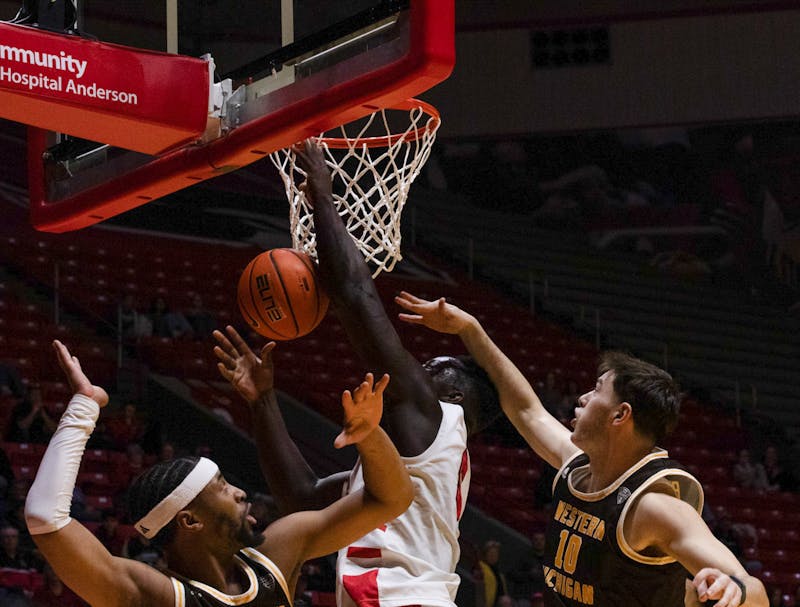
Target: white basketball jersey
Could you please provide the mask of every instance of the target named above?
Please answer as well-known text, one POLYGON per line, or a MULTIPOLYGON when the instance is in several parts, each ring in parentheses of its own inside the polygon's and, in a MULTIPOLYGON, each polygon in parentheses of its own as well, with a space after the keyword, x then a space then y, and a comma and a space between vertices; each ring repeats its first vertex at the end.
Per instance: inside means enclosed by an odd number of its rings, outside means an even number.
MULTIPOLYGON (((438 434, 428 449, 418 456, 403 458, 415 489, 414 499, 408 510, 398 518, 371 532, 339 552, 337 563, 337 607, 399 607, 411 605, 453 607, 459 580, 455 570, 459 558, 458 523, 466 503, 470 478, 469 456, 466 447, 467 433, 461 406, 440 402, 443 414, 438 434)), ((360 460, 356 465, 345 488, 346 494, 364 487, 360 460)))

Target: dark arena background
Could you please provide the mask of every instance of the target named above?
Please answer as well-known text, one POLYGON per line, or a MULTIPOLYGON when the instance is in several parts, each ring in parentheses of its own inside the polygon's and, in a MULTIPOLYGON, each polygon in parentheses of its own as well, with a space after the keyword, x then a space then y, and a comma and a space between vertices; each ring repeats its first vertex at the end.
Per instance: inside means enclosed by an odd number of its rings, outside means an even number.
MULTIPOLYGON (((663 446, 704 484, 706 523, 752 574, 764 581, 773 607, 800 605, 800 55, 800 9, 796 2, 757 0, 585 1, 456 2, 456 64, 451 76, 419 97, 437 107, 443 120, 432 153, 413 186, 402 219, 402 263, 375 279, 390 317, 400 312, 392 297, 402 289, 427 298, 443 296, 475 315, 536 389, 547 409, 568 425, 578 397, 594 387, 599 352, 622 349, 666 369, 679 381, 684 393, 679 424, 663 446)), ((30 222, 26 125, 0 119, 0 540, 17 529, 25 552, 32 550, 21 507, 49 437, 70 395, 49 345, 56 337, 69 345, 92 380, 113 394, 85 455, 71 514, 100 535, 114 553, 158 564, 160 555, 137 539, 123 503, 129 479, 155 462, 182 454, 209 454, 253 496, 262 525, 276 515, 258 468, 249 410, 217 372, 210 330, 230 323, 247 332, 235 299, 240 271, 264 249, 291 246, 285 188, 269 158, 157 199, 89 227, 59 234, 35 230, 30 222)), ((540 563, 543 526, 552 514, 552 469, 534 454, 505 420, 471 441, 472 482, 461 532, 459 607, 486 607, 480 557, 487 543, 498 541, 509 607, 537 607, 543 582, 540 563)), ((342 390, 356 385, 364 372, 333 312, 308 336, 278 344, 274 353, 276 382, 290 431, 320 475, 351 466, 356 451, 335 452, 342 390)), ((231 44, 243 62, 259 57, 264 14, 254 26, 245 9, 228 11, 221 35, 213 37, 216 1, 178 3, 188 31, 181 53, 198 58, 213 40, 217 62, 229 61, 231 44)), ((111 42, 162 50, 160 2, 127 12, 87 1, 85 30, 111 42)), ((52 573, 31 551, 24 568, 0 561, 0 599, 27 601, 52 573)), ((308 563, 296 604, 313 607, 334 606, 334 557, 308 563)), ((396 322, 403 343, 419 359, 466 352, 459 339, 396 322)), ((14 18, 20 3, 0 0, 0 21, 14 18)), ((259 348, 265 339, 251 333, 248 341, 259 348)))

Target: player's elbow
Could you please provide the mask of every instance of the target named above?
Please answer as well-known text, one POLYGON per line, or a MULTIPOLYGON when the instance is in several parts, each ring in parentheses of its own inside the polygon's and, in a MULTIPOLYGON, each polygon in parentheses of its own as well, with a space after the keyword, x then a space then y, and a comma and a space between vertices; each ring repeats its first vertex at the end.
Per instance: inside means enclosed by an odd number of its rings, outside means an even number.
POLYGON ((59 513, 49 506, 42 500, 38 499, 33 490, 28 495, 25 504, 24 513, 27 529, 31 535, 39 535, 56 531, 68 524, 70 520, 69 513, 59 513))
POLYGON ((414 487, 407 473, 406 475, 405 473, 403 481, 398 488, 393 505, 394 510, 392 518, 399 516, 407 510, 413 501, 414 497, 414 487))
POLYGON ((380 511, 380 516, 384 521, 388 521, 398 517, 404 513, 412 503, 414 496, 414 489, 409 477, 405 474, 406 478, 399 482, 393 483, 391 491, 382 492, 381 495, 372 494, 367 490, 367 494, 377 505, 380 511))

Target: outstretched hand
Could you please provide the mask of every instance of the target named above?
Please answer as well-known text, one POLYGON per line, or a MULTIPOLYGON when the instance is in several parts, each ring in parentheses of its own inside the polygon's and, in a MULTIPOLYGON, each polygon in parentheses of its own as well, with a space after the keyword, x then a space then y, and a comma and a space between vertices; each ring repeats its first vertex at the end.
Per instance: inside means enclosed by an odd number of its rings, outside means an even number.
POLYGON ((212 333, 218 344, 213 350, 219 361, 217 365, 221 374, 237 391, 249 403, 253 403, 274 389, 274 372, 271 353, 276 345, 274 341, 267 343, 260 352, 260 357, 255 354, 235 329, 230 325, 226 327, 227 336, 217 329, 212 333))
POLYGON ((364 381, 351 393, 348 389, 342 393, 342 404, 344 411, 343 431, 335 438, 334 446, 338 449, 350 444, 354 444, 360 442, 378 426, 382 416, 383 408, 383 393, 390 379, 388 374, 384 374, 380 380, 373 385, 373 373, 367 373, 364 381))
POLYGON ((82 370, 80 363, 77 357, 71 355, 67 347, 58 340, 54 340, 53 345, 59 364, 65 375, 73 393, 83 395, 93 399, 102 408, 110 401, 107 393, 102 387, 94 385, 91 382, 82 370))
POLYGON ((308 139, 293 146, 293 150, 296 156, 298 165, 306 174, 306 180, 299 188, 305 193, 308 201, 311 206, 324 199, 330 200, 332 196, 332 181, 330 169, 326 163, 324 152, 320 144, 312 139, 308 139))
POLYGON ((399 319, 410 324, 419 324, 441 333, 457 334, 467 327, 472 317, 467 313, 454 305, 447 303, 444 297, 431 301, 417 297, 404 291, 395 297, 395 302, 411 314, 403 313, 398 314, 399 319))

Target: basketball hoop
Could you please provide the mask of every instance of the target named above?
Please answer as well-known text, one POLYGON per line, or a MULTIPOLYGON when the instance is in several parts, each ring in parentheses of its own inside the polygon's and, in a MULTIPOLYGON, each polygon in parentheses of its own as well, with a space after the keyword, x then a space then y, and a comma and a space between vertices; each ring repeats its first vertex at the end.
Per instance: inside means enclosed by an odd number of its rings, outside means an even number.
MULTIPOLYGON (((421 100, 411 99, 385 109, 381 109, 362 120, 343 125, 329 133, 322 133, 318 139, 325 151, 326 161, 332 172, 335 205, 347 228, 366 260, 377 265, 373 277, 384 271, 391 271, 402 257, 400 249, 401 240, 400 219, 411 185, 429 156, 440 122, 437 109, 421 100), (399 127, 395 125, 398 115, 404 123, 399 127)), ((290 147, 272 153, 270 157, 282 176, 290 206, 290 228, 294 247, 316 259, 316 246, 312 209, 299 187, 307 175, 296 164, 295 154, 290 147)))

